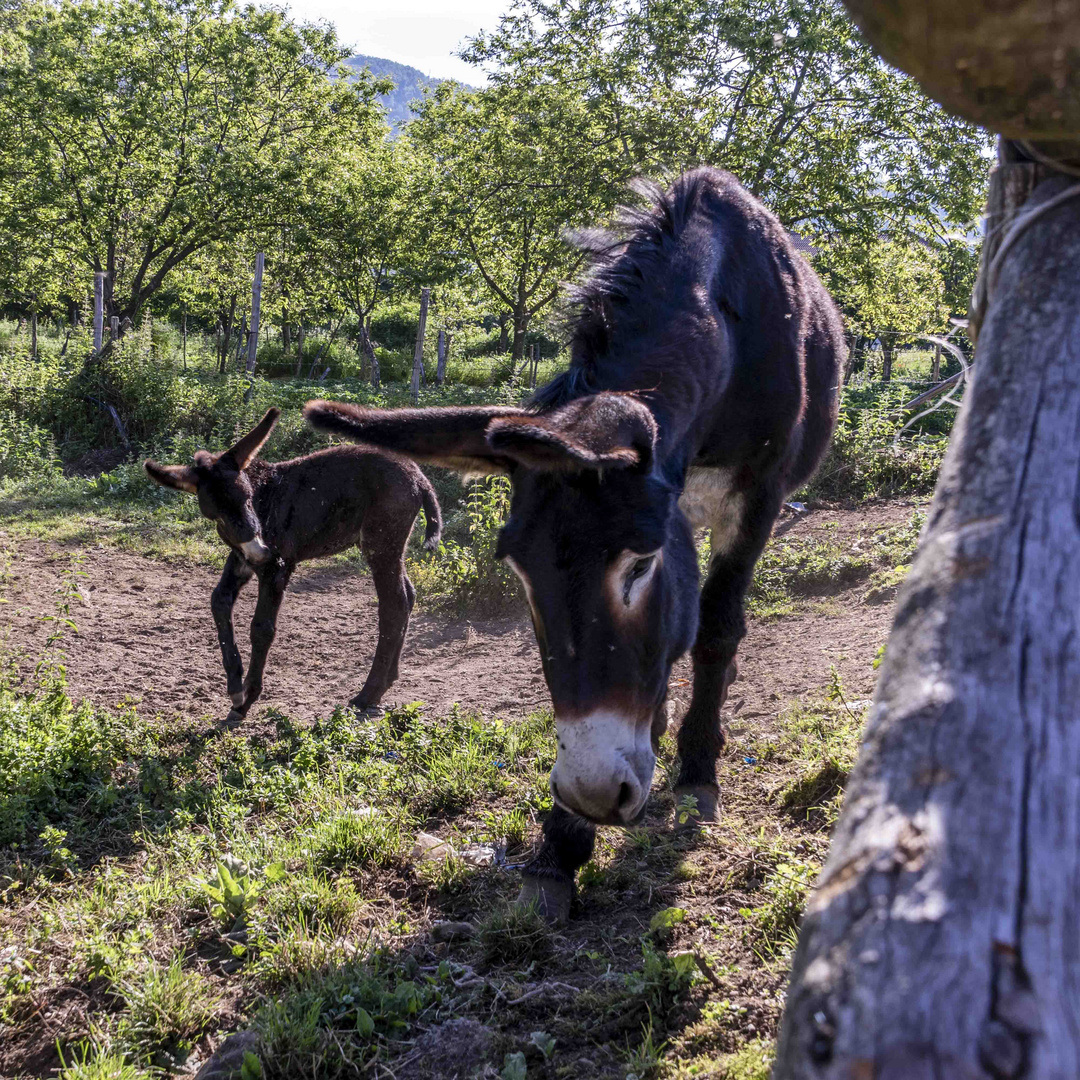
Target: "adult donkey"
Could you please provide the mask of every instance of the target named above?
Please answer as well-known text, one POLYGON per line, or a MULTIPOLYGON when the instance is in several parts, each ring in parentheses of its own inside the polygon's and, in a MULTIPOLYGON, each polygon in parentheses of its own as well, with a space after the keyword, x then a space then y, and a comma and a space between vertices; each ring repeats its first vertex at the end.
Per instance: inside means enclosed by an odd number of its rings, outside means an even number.
POLYGON ((840 316, 817 277, 793 246, 779 221, 725 172, 704 167, 682 176, 666 193, 650 187, 648 209, 625 212, 617 233, 590 233, 581 242, 592 257, 592 270, 576 291, 570 369, 536 393, 530 408, 491 407, 376 410, 323 401, 309 402, 305 413, 316 427, 463 472, 504 472, 513 479, 512 505, 497 550, 523 581, 556 717, 558 750, 550 784, 557 806, 545 824, 542 849, 526 869, 522 899, 536 900, 548 915, 561 919, 568 913, 575 871, 591 856, 596 824, 631 824, 642 816, 653 775, 656 743, 666 726, 664 706, 672 664, 692 646, 694 692, 677 737, 681 765, 675 795, 695 797, 700 821, 714 820, 718 799, 715 763, 723 745, 720 715, 744 629, 744 597, 785 496, 812 476, 835 425, 844 345, 840 316), (712 558, 699 599, 693 527, 711 527, 712 558))

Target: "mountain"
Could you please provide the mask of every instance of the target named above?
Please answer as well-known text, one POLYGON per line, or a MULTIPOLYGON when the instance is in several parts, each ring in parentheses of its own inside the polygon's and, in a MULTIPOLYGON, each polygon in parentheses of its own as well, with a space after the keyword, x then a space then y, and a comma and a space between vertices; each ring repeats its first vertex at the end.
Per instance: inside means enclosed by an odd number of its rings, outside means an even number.
POLYGON ((358 72, 367 67, 374 75, 388 77, 394 81, 394 90, 388 95, 381 95, 380 99, 386 107, 388 121, 395 130, 412 117, 410 103, 422 98, 425 88, 433 88, 443 80, 430 77, 413 67, 380 58, 362 55, 353 55, 345 64, 358 72))

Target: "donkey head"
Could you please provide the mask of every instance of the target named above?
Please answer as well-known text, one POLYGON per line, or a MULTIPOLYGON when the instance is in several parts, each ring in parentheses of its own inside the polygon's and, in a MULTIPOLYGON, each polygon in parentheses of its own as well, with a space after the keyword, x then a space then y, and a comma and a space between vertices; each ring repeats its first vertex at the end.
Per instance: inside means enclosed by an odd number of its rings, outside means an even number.
POLYGON ((254 428, 227 451, 213 455, 203 450, 196 453, 193 465, 161 465, 151 460, 144 461, 144 467, 150 478, 160 485, 196 494, 202 515, 215 522, 220 538, 231 547, 241 552, 248 562, 259 565, 272 554, 262 539, 262 529, 253 502, 253 485, 245 471, 271 433, 281 411, 272 407, 254 428))
POLYGON ((653 467, 657 427, 649 408, 630 395, 602 392, 542 413, 495 407, 378 411, 323 401, 309 402, 304 412, 316 427, 465 473, 509 473, 513 486, 510 516, 502 529, 497 554, 511 566, 523 583, 556 716, 559 754, 550 779, 554 796, 563 807, 599 823, 630 824, 643 813, 655 765, 655 743, 664 728, 663 706, 672 663, 691 646, 697 623, 697 564, 690 527, 677 508, 678 491, 653 467))

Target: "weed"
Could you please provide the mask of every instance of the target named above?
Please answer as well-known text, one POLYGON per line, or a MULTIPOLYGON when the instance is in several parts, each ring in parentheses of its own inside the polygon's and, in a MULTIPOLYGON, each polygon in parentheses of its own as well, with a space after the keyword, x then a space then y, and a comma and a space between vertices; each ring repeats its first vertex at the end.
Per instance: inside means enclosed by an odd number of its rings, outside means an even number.
POLYGON ((76 1056, 66 1063, 63 1054, 60 1055, 61 1067, 57 1080, 143 1080, 144 1072, 126 1059, 122 1053, 85 1044, 76 1051, 76 1056))
POLYGON ((658 1075, 661 1062, 661 1056, 667 1042, 656 1043, 653 1021, 650 1014, 649 1020, 642 1027, 642 1037, 640 1043, 634 1048, 627 1047, 626 1060, 627 1073, 626 1080, 651 1080, 658 1075))
POLYGON ((310 851, 313 867, 322 867, 340 870, 351 867, 390 867, 399 862, 403 855, 405 843, 400 819, 384 814, 360 813, 353 810, 347 810, 338 816, 319 823, 310 839, 310 851))
POLYGON ((751 923, 756 933, 759 948, 767 961, 781 959, 795 947, 798 927, 805 905, 807 893, 819 869, 816 863, 795 859, 779 864, 766 881, 764 888, 768 898, 760 907, 740 909, 740 915, 751 923))

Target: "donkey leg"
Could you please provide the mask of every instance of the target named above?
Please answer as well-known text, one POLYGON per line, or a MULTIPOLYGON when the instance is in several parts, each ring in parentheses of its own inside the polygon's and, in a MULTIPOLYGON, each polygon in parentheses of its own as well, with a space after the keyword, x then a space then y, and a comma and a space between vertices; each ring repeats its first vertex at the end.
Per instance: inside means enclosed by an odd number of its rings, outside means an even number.
POLYGON ((250 630, 251 652, 247 676, 244 682, 244 695, 242 704, 230 714, 230 722, 242 719, 261 695, 263 684, 263 676, 268 653, 276 635, 276 621, 285 592, 294 567, 280 560, 258 570, 259 594, 250 630))
POLYGON ((574 880, 577 870, 591 858, 595 841, 596 826, 592 823, 556 805, 543 825, 544 840, 538 853, 523 869, 523 885, 517 901, 518 905, 535 905, 542 916, 553 923, 562 924, 568 920, 571 902, 574 894, 574 880))
POLYGON ((715 765, 725 743, 719 715, 737 671, 735 661, 738 646, 746 632, 744 600, 752 579, 754 567, 769 537, 781 502, 781 495, 773 486, 754 489, 746 495, 738 530, 727 545, 714 553, 701 593, 699 631, 691 653, 693 664, 693 687, 690 705, 676 737, 681 770, 676 785, 676 803, 691 795, 696 801, 697 814, 687 818, 684 828, 715 820, 720 800, 715 765))
POLYGON ((379 632, 377 645, 371 668, 362 689, 350 702, 353 707, 362 711, 378 705, 383 696, 398 676, 398 663, 405 639, 415 592, 405 572, 404 543, 399 546, 383 540, 371 541, 365 536, 362 541, 362 550, 371 570, 378 603, 379 632))
POLYGON ((218 638, 227 679, 228 692, 234 706, 239 707, 243 701, 243 665, 235 640, 232 617, 235 602, 241 588, 251 578, 253 571, 249 564, 235 552, 230 552, 218 584, 212 592, 211 607, 218 634, 218 638))

